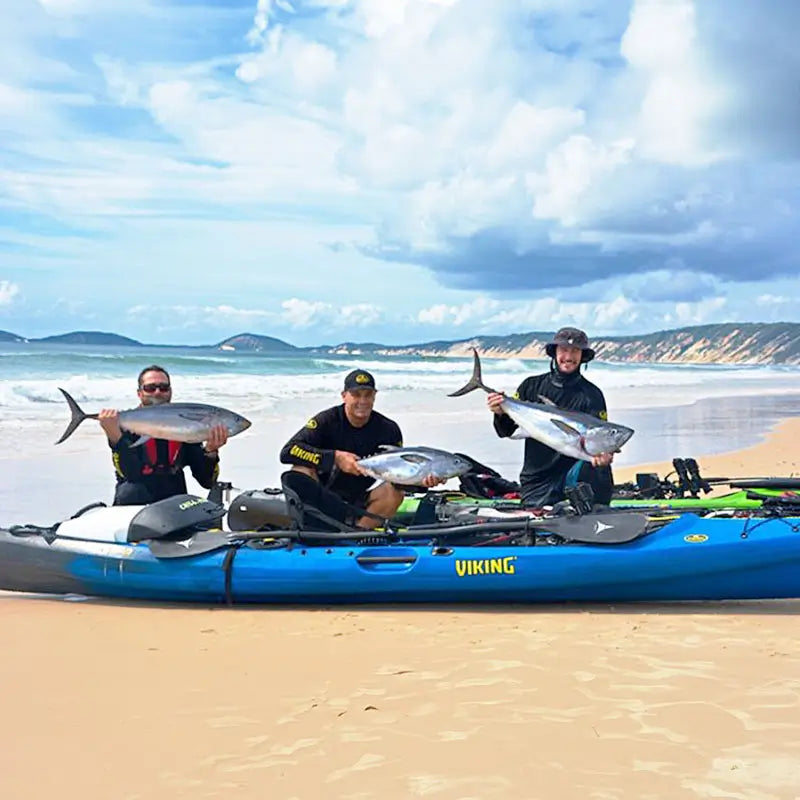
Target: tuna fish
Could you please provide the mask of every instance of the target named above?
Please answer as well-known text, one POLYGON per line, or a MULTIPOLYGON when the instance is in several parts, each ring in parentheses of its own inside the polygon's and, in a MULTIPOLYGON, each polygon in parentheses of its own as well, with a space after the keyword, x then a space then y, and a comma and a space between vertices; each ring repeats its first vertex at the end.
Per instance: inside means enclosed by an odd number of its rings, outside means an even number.
POLYGON ((422 485, 424 480, 431 475, 442 480, 462 475, 470 469, 471 465, 464 457, 446 451, 425 447, 403 447, 383 446, 378 454, 359 459, 358 464, 367 475, 381 481, 409 485, 422 485))
MULTIPOLYGON (((250 427, 250 421, 236 413, 217 406, 194 403, 165 403, 157 405, 145 406, 119 412, 119 423, 122 430, 136 434, 140 437, 133 445, 138 446, 151 438, 158 438, 189 443, 198 443, 206 441, 212 428, 221 424, 227 428, 229 437, 235 435, 250 427)), ((98 419, 98 413, 86 414, 71 395, 63 389, 59 389, 65 397, 71 412, 71 419, 65 431, 56 444, 64 442, 85 419, 98 419)))
MULTIPOLYGON (((618 452, 634 433, 632 429, 585 413, 560 409, 543 396, 541 404, 504 397, 501 408, 518 426, 515 437, 521 436, 536 439, 558 452, 571 457, 591 462, 595 455, 618 452)), ((472 376, 466 385, 448 396, 454 397, 466 394, 476 389, 482 389, 488 393, 496 392, 483 383, 478 352, 474 350, 474 364, 472 376)))

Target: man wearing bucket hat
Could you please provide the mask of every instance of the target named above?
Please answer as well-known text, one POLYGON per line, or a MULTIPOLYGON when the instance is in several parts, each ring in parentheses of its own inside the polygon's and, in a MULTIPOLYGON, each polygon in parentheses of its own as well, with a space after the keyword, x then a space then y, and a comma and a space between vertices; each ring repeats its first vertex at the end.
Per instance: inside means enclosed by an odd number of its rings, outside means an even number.
MULTIPOLYGON (((369 491, 375 480, 364 475, 357 459, 376 453, 381 445, 402 446, 402 433, 396 422, 373 409, 377 392, 374 376, 366 370, 356 368, 345 377, 341 404, 324 410, 315 415, 286 443, 280 454, 280 462, 292 465, 292 472, 305 474, 350 505, 366 510, 372 515, 353 520, 359 527, 373 529, 380 523, 378 517, 391 517, 397 510, 403 498, 403 492, 390 483, 384 483, 369 491)), ((320 495, 319 487, 297 479, 297 475, 291 475, 295 485, 320 495)), ((325 509, 329 516, 340 518, 336 502, 328 502, 325 509)))
MULTIPOLYGON (((522 381, 515 395, 517 399, 538 403, 545 397, 561 408, 591 414, 603 420, 607 419, 606 401, 601 390, 581 374, 580 367, 593 359, 595 355, 585 331, 572 327, 559 329, 544 348, 550 359, 550 370, 546 373, 529 377, 522 381)), ((557 452, 543 443, 526 437, 524 458, 520 479, 522 501, 531 506, 552 505, 565 499, 565 490, 581 481, 592 485, 597 503, 609 504, 613 490, 613 476, 610 466, 614 454, 606 453, 595 456, 592 463, 575 459, 557 452)), ((494 427, 499 437, 510 437, 518 426, 500 408, 504 395, 492 392, 487 398, 487 403, 494 416, 494 427)))

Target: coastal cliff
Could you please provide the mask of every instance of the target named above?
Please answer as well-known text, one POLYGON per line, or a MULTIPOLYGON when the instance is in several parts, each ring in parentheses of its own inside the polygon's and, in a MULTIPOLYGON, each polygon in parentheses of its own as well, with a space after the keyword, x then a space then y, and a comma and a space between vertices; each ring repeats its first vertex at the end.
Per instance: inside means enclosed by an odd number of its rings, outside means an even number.
MULTIPOLYGON (((713 363, 746 364, 800 365, 800 323, 725 323, 691 327, 632 336, 606 336, 592 337, 591 342, 598 360, 625 363, 641 362, 709 364, 713 363)), ((481 336, 450 342, 441 341, 401 346, 387 346, 346 343, 327 348, 314 348, 319 352, 334 354, 361 354, 423 356, 467 356, 475 346, 483 357, 506 358, 547 359, 544 349, 553 332, 532 332, 504 336, 481 336)))

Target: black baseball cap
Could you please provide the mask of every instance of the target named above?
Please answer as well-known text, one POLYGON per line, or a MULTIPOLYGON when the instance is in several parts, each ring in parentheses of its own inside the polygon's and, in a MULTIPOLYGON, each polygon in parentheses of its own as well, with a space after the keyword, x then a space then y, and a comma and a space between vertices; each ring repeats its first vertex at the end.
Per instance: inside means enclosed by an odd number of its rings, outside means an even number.
POLYGON ((363 389, 369 389, 376 390, 375 380, 372 374, 365 370, 357 369, 349 373, 344 380, 344 391, 363 389))

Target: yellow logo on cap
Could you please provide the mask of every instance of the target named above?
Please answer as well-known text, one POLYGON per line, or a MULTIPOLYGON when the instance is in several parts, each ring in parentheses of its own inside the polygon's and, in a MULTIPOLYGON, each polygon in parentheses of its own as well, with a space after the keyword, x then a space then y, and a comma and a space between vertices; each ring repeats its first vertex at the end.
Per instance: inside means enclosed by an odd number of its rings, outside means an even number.
POLYGON ((684 541, 688 543, 700 543, 708 541, 708 536, 704 534, 689 534, 684 537, 684 541))
POLYGON ((363 373, 359 373, 355 378, 355 382, 359 384, 365 384, 370 382, 369 376, 363 373))

